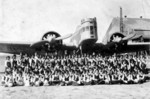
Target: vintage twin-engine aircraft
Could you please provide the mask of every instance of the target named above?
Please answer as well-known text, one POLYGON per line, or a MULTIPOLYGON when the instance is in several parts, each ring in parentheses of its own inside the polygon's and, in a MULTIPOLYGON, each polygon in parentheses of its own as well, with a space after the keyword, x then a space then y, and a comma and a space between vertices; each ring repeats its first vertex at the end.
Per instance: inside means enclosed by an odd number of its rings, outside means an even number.
POLYGON ((48 52, 63 51, 68 50, 72 51, 74 50, 82 52, 88 52, 92 51, 97 52, 113 52, 111 53, 118 52, 138 51, 141 50, 149 50, 150 42, 150 19, 138 18, 122 18, 122 8, 120 8, 120 18, 114 18, 108 29, 102 43, 95 43, 98 39, 97 28, 97 23, 96 18, 89 18, 81 20, 81 23, 77 28, 74 34, 70 34, 63 37, 62 37, 56 32, 52 31, 45 33, 42 37, 40 41, 36 42, 27 43, 15 42, 0 42, 0 52, 5 53, 17 54, 22 53, 28 53, 41 52, 39 53, 48 52), (69 45, 65 44, 62 43, 62 40, 67 39, 65 38, 70 38, 70 43, 69 45))
POLYGON ((62 51, 62 52, 66 50, 72 51, 74 50, 78 51, 78 49, 83 48, 82 45, 86 49, 84 45, 95 44, 95 43, 97 40, 97 29, 96 18, 86 18, 88 19, 84 19, 81 21, 81 25, 77 27, 76 32, 73 34, 65 35, 67 36, 61 37, 57 32, 53 31, 48 32, 43 35, 41 39, 37 42, 30 42, 26 43, 20 42, 0 42, 0 52, 5 53, 17 54, 22 53, 28 53, 41 52, 39 53, 49 52, 62 51), (70 38, 70 42, 69 45, 61 43, 63 42, 61 41, 68 38, 70 38))

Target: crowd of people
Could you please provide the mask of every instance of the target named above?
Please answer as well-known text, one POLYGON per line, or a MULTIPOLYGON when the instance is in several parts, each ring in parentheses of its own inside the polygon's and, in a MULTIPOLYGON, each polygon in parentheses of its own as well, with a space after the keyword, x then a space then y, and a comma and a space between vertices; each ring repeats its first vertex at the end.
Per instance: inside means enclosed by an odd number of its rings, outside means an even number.
POLYGON ((115 55, 103 56, 99 54, 90 54, 84 53, 86 54, 66 55, 62 56, 58 55, 40 55, 36 54, 31 56, 26 55, 28 54, 18 56, 14 55, 12 57, 8 56, 6 57, 5 66, 5 75, 2 77, 1 84, 6 87, 19 86, 49 86, 54 85, 65 86, 72 85, 76 86, 81 85, 88 85, 109 84, 138 84, 146 82, 146 78, 145 74, 147 73, 146 64, 146 56, 144 55, 132 55, 134 54, 115 55))

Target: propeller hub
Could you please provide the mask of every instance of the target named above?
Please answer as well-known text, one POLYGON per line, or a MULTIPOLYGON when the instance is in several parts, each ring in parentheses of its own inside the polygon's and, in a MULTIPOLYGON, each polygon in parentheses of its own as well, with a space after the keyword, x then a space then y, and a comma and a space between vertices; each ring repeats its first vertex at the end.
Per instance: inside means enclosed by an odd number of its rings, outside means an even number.
POLYGON ((55 35, 51 35, 50 34, 46 35, 43 39, 48 41, 49 43, 53 43, 55 40, 56 36, 55 35))

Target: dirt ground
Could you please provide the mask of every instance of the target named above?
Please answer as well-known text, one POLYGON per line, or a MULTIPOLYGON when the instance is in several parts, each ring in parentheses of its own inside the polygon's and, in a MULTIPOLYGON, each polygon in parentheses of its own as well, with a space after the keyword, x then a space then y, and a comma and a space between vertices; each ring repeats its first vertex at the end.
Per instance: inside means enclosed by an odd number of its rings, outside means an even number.
POLYGON ((148 82, 143 84, 129 85, 103 85, 85 86, 50 86, 44 87, 46 86, 38 87, 11 87, 13 88, 4 87, 0 86, 0 99, 150 99, 150 82, 148 82))

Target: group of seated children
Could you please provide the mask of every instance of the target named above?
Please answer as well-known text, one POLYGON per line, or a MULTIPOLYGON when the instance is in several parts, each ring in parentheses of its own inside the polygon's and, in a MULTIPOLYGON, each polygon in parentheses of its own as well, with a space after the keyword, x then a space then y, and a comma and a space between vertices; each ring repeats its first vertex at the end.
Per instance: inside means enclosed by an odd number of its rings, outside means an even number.
POLYGON ((146 67, 146 65, 144 61, 144 57, 128 56, 103 56, 105 57, 99 56, 88 56, 88 55, 76 57, 65 57, 61 58, 46 56, 41 57, 39 56, 35 56, 29 57, 26 55, 20 57, 18 60, 14 54, 11 61, 9 55, 6 59, 5 65, 6 65, 5 75, 3 76, 1 80, 1 84, 6 87, 19 86, 49 86, 54 85, 65 86, 72 85, 76 86, 81 85, 89 85, 110 84, 137 84, 142 83, 146 81, 145 71, 146 67))

